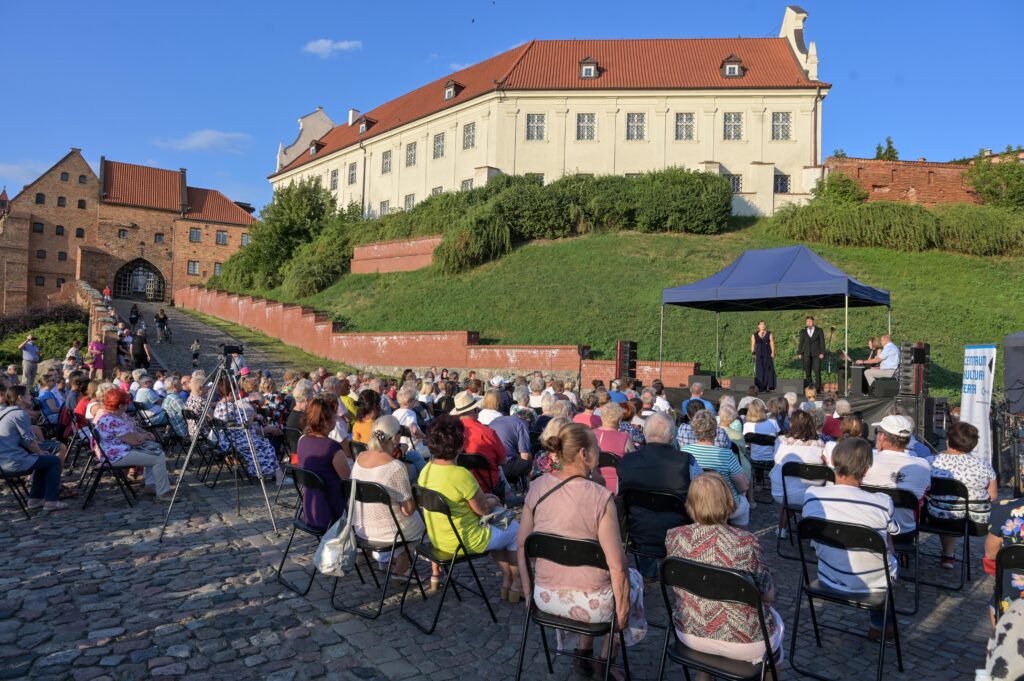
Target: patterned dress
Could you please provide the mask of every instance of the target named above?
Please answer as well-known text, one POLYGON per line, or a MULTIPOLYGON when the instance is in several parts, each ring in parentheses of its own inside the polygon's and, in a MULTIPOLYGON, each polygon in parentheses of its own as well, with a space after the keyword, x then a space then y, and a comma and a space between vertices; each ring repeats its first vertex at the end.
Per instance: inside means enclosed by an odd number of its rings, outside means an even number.
POLYGON ((245 459, 248 472, 254 476, 259 474, 253 461, 245 431, 247 427, 260 470, 264 476, 273 475, 280 467, 273 445, 264 437, 260 436, 252 425, 245 425, 249 418, 242 412, 249 406, 244 404, 241 410, 236 403, 221 401, 215 407, 214 418, 227 423, 226 436, 224 430, 218 431, 221 450, 228 450, 229 443, 245 459))
MULTIPOLYGON (((989 500, 988 484, 997 477, 991 465, 970 454, 958 454, 942 453, 935 457, 932 463, 932 477, 943 478, 951 478, 963 483, 967 489, 970 500, 989 500)), ((929 498, 928 513, 934 517, 946 519, 963 519, 963 510, 956 510, 956 497, 933 496, 929 498)), ((971 504, 969 509, 971 521, 984 524, 989 521, 990 504, 971 504)), ((962 500, 959 507, 962 509, 962 500)))
MULTIPOLYGON (((1024 543, 1024 499, 1012 499, 998 502, 992 506, 989 534, 1001 539, 1003 547, 1024 543)), ((999 604, 1000 611, 1005 613, 1013 601, 1024 598, 1024 574, 1008 570, 1004 573, 1004 583, 1002 587, 1002 598, 999 604)))

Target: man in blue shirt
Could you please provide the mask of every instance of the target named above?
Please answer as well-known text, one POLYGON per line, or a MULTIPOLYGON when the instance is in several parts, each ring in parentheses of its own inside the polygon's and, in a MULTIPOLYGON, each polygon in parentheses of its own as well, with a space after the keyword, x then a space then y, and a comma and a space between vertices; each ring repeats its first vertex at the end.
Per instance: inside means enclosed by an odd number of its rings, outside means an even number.
POLYGON ((691 400, 694 400, 702 403, 705 409, 709 411, 713 414, 717 413, 713 404, 709 401, 703 398, 704 387, 702 383, 698 382, 694 382, 690 387, 690 391, 691 397, 684 401, 681 406, 681 413, 687 413, 687 407, 691 400))
POLYGON ((504 445, 507 453, 507 460, 502 466, 507 480, 511 481, 530 474, 533 464, 529 428, 524 420, 516 416, 499 416, 491 421, 488 425, 498 436, 504 445))
POLYGON ((900 349, 892 340, 891 335, 882 335, 881 340, 883 346, 878 356, 872 359, 864 360, 857 360, 855 364, 874 367, 863 372, 869 388, 877 378, 894 376, 900 362, 900 349))
POLYGON ((31 390, 36 384, 37 369, 40 358, 40 353, 38 348, 34 343, 34 336, 30 333, 25 341, 17 347, 22 354, 23 384, 31 390))

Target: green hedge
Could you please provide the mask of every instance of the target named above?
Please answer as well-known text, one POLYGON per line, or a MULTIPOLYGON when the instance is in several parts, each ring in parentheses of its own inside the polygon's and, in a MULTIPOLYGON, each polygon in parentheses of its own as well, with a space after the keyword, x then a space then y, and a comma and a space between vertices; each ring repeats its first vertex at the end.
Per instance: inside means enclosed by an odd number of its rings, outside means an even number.
POLYGON ((77 322, 55 322, 41 325, 23 332, 11 334, 3 338, 0 342, 0 362, 5 364, 14 363, 20 366, 21 358, 21 351, 17 348, 26 338, 29 333, 35 336, 35 344, 40 348, 40 358, 43 360, 56 358, 63 359, 71 345, 76 340, 82 341, 84 347, 88 341, 88 324, 77 322))
POLYGON ((912 252, 934 249, 977 255, 1012 255, 1024 253, 1024 215, 1013 210, 966 204, 951 205, 930 210, 918 205, 885 202, 853 203, 826 201, 814 201, 804 206, 785 206, 771 220, 771 230, 777 235, 798 241, 823 243, 836 246, 865 246, 912 252))

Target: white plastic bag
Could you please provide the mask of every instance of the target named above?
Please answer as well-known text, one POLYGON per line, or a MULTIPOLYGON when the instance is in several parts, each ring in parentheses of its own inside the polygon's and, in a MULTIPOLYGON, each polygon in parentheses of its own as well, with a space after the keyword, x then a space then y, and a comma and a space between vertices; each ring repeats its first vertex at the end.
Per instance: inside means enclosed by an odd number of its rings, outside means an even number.
POLYGON ((322 538, 314 556, 314 567, 320 572, 328 576, 341 577, 349 573, 354 569, 357 555, 356 538, 352 522, 354 511, 357 483, 352 481, 347 513, 330 526, 322 538))

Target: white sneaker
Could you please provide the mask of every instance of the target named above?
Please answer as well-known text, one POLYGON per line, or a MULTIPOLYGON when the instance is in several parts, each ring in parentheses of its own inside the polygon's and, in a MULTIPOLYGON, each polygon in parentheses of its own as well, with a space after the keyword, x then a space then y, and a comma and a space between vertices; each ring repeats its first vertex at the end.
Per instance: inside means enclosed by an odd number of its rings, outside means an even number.
POLYGON ((787 539, 789 536, 788 529, 781 527, 777 529, 776 534, 779 538, 783 539, 787 539))

